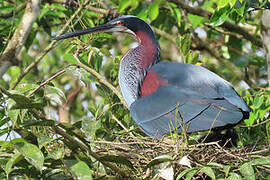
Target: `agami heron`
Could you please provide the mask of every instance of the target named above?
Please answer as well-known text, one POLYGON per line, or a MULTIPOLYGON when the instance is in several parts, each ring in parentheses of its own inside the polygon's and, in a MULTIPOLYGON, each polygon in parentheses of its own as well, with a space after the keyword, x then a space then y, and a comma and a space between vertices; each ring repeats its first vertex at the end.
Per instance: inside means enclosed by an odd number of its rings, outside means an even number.
POLYGON ((249 117, 250 108, 242 99, 234 89, 231 84, 214 73, 200 66, 189 64, 174 62, 160 62, 160 46, 152 29, 145 21, 135 16, 126 15, 112 20, 105 24, 95 27, 83 30, 67 33, 53 39, 56 40, 64 39, 89 33, 102 32, 127 32, 137 37, 139 44, 136 48, 131 49, 125 54, 121 60, 119 70, 119 83, 122 94, 129 108, 134 121, 141 127, 146 134, 152 137, 161 137, 165 134, 174 131, 182 132, 184 127, 187 133, 199 131, 208 130, 214 128, 237 124, 242 120, 249 117))

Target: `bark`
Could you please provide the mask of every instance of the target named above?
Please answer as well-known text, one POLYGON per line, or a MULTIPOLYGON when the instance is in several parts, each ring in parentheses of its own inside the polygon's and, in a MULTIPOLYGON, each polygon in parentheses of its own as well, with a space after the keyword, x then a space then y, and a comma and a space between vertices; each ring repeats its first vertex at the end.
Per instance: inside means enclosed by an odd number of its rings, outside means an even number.
POLYGON ((12 37, 4 51, 0 58, 0 78, 1 78, 11 65, 15 65, 18 64, 18 60, 16 58, 25 43, 32 28, 33 23, 35 22, 39 14, 40 10, 40 6, 41 0, 28 0, 25 11, 20 23, 14 33, 12 37))
POLYGON ((268 85, 269 87, 270 85, 270 10, 267 9, 263 11, 262 17, 261 22, 262 20, 262 25, 261 34, 265 50, 266 54, 267 69, 268 85))
POLYGON ((81 87, 77 88, 79 89, 72 90, 67 92, 66 97, 67 97, 65 101, 64 100, 61 106, 60 106, 58 110, 59 116, 59 122, 62 123, 70 123, 70 113, 71 109, 74 105, 76 101, 78 95, 81 90, 81 87))

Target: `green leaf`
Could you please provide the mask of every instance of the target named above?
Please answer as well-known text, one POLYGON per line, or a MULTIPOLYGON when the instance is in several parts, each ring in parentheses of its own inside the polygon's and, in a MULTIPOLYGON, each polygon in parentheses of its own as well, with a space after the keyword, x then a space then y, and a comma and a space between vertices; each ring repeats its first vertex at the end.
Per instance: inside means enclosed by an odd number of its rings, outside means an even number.
POLYGON ((162 155, 157 157, 156 157, 151 161, 147 164, 146 169, 158 164, 170 161, 173 161, 173 158, 171 156, 167 155, 162 155))
POLYGON ((41 171, 43 166, 44 161, 44 157, 40 149, 35 145, 29 143, 22 139, 19 138, 17 139, 12 140, 12 142, 17 150, 21 153, 28 162, 34 166, 39 170, 41 171))
POLYGON ((85 135, 86 135, 89 140, 93 140, 94 137, 95 139, 95 134, 98 129, 102 127, 101 121, 98 121, 89 117, 84 117, 82 120, 82 125, 81 129, 85 135))
POLYGON ((230 173, 230 176, 225 180, 242 180, 242 178, 239 174, 235 173, 230 173))
POLYGON ((119 3, 119 8, 118 9, 121 14, 127 7, 131 5, 131 1, 129 0, 121 0, 120 5, 119 3))
POLYGON ((194 169, 190 171, 186 174, 186 176, 185 180, 191 180, 194 176, 196 173, 197 175, 198 169, 194 169))
POLYGON ((207 20, 204 18, 205 17, 194 15, 189 13, 188 15, 188 19, 192 25, 193 28, 195 28, 201 25, 203 25, 201 24, 207 20))
POLYGON ((9 98, 11 98, 9 101, 8 108, 11 109, 21 109, 36 108, 40 108, 44 106, 42 102, 36 102, 33 100, 25 96, 20 94, 14 94, 16 93, 9 95, 9 98))
POLYGON ((237 13, 239 16, 243 16, 244 15, 246 3, 243 3, 241 7, 240 8, 236 8, 234 9, 237 13))
POLYGON ((68 53, 66 53, 63 55, 63 59, 68 62, 72 64, 77 64, 78 63, 75 59, 72 54, 68 53))
POLYGON ((107 155, 100 157, 101 162, 102 161, 106 161, 113 162, 117 164, 121 164, 125 165, 130 168, 133 169, 134 169, 133 165, 126 157, 122 156, 108 155, 107 155))
POLYGON ((176 40, 178 48, 179 48, 183 56, 187 56, 188 53, 190 53, 191 40, 190 39, 190 34, 186 34, 184 35, 179 37, 179 35, 176 40))
POLYGON ((198 172, 198 168, 189 168, 191 169, 187 169, 183 171, 177 176, 176 180, 179 180, 186 175, 189 174, 189 178, 190 177, 192 173, 193 175, 191 178, 198 172))
POLYGON ((142 8, 138 14, 137 15, 138 17, 144 20, 148 19, 147 18, 148 13, 148 9, 146 8, 142 8))
POLYGON ((38 136, 37 138, 38 142, 38 145, 40 149, 44 146, 45 146, 49 143, 53 141, 55 139, 48 137, 50 136, 44 136, 46 135, 42 136, 38 136))
POLYGON ((224 23, 228 18, 230 11, 230 6, 228 5, 218 10, 216 10, 210 19, 210 25, 214 26, 218 26, 224 23))
POLYGON ((177 4, 171 3, 167 3, 169 6, 171 13, 174 18, 176 18, 178 26, 180 27, 181 25, 181 20, 182 18, 180 9, 175 5, 177 4))
POLYGON ((33 90, 37 87, 39 86, 36 84, 25 83, 23 84, 19 84, 16 88, 16 90, 22 94, 24 94, 25 93, 33 90))
POLYGON ((56 87, 52 86, 46 86, 47 90, 51 93, 49 94, 56 94, 65 100, 66 100, 66 97, 63 91, 60 89, 56 87))
POLYGON ((231 7, 235 7, 234 6, 237 0, 230 0, 230 3, 231 7))
POLYGON ((10 110, 8 110, 8 116, 13 123, 17 124, 17 121, 19 116, 20 110, 12 109, 10 110))
POLYGON ((47 157, 55 160, 62 159, 65 155, 65 147, 60 145, 58 145, 58 147, 51 148, 46 151, 48 151, 48 155, 47 157))
POLYGON ((251 163, 249 162, 247 162, 240 166, 240 172, 244 177, 246 180, 255 180, 255 177, 254 170, 251 163))
POLYGON ((75 179, 84 180, 92 180, 92 174, 89 167, 88 166, 85 162, 78 160, 64 160, 64 163, 71 172, 72 174, 75 179))
POLYGON ((217 5, 218 9, 219 9, 227 5, 229 5, 227 4, 231 2, 231 0, 218 0, 217 3, 217 5))
POLYGON ((211 162, 206 165, 211 166, 222 168, 225 167, 223 165, 218 163, 212 162, 211 162))
POLYGON ((160 1, 158 0, 154 0, 149 7, 148 12, 149 17, 152 22, 154 20, 158 17, 159 13, 159 7, 160 1))
POLYGON ((249 118, 250 119, 245 119, 244 122, 247 126, 249 126, 253 125, 256 119, 255 117, 255 113, 253 112, 251 112, 249 118))
POLYGON ((253 105, 254 109, 259 109, 262 104, 263 104, 264 100, 264 96, 256 95, 255 99, 254 100, 254 104, 253 105))
POLYGON ((204 166, 206 167, 204 167, 200 170, 203 172, 213 180, 215 180, 216 179, 214 170, 210 167, 204 166))
POLYGON ((6 174, 9 174, 13 169, 12 170, 13 165, 14 165, 18 162, 23 159, 23 155, 22 157, 21 153, 17 152, 19 153, 14 154, 8 161, 6 164, 5 169, 6 174))
POLYGON ((262 165, 270 165, 270 158, 257 158, 259 159, 255 159, 250 162, 252 165, 257 165, 255 166, 262 165))
POLYGON ((226 178, 229 174, 231 167, 230 165, 225 165, 227 166, 224 166, 223 170, 225 174, 225 176, 226 178))
POLYGON ((5 149, 12 146, 12 143, 9 141, 0 141, 0 145, 1 149, 0 147, 0 152, 7 150, 5 149))

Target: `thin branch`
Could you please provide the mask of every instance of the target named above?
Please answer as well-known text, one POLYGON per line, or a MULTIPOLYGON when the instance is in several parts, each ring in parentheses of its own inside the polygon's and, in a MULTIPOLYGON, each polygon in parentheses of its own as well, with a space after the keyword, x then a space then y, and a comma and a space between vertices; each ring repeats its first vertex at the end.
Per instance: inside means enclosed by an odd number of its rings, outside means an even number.
POLYGON ((268 119, 264 121, 257 124, 256 124, 249 126, 240 126, 238 127, 245 128, 253 128, 264 124, 270 121, 270 119, 268 119))
MULTIPOLYGON (((18 78, 11 88, 11 89, 15 89, 15 88, 18 84, 24 77, 27 74, 41 61, 46 54, 56 46, 56 41, 55 40, 51 42, 44 51, 40 53, 34 61, 34 62, 31 63, 18 78)), ((63 33, 69 26, 72 22, 77 16, 84 8, 88 3, 89 5, 90 0, 86 0, 83 5, 78 8, 77 10, 70 18, 59 32, 57 35, 59 35, 63 33)))
POLYGON ((129 132, 129 130, 123 125, 121 121, 116 118, 112 113, 111 115, 113 120, 114 120, 127 132, 129 132))
POLYGON ((26 96, 29 97, 31 96, 41 88, 57 77, 66 72, 66 69, 64 69, 56 73, 48 79, 42 83, 37 87, 30 93, 26 96))
POLYGON ((266 149, 255 151, 249 152, 244 154, 248 155, 251 155, 265 153, 270 152, 270 148, 266 148, 266 149))
POLYGON ((82 68, 84 69, 97 78, 98 81, 108 87, 113 93, 117 95, 123 105, 128 109, 128 107, 125 101, 124 100, 124 99, 120 92, 111 84, 105 79, 97 72, 93 69, 82 63, 81 62, 78 57, 76 53, 72 55, 74 56, 74 57, 78 63, 77 65, 82 68))

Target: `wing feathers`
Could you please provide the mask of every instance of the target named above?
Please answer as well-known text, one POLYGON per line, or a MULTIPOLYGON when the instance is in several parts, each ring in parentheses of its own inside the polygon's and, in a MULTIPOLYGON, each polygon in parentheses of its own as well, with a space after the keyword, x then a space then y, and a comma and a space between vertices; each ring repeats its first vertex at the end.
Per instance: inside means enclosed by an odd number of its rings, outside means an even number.
POLYGON ((131 114, 136 123, 143 129, 146 134, 152 137, 156 137, 161 138, 163 134, 175 131, 181 132, 184 121, 187 132, 192 132, 211 129, 212 128, 223 126, 230 124, 236 124, 243 118, 243 114, 241 110, 235 106, 231 104, 225 99, 206 99, 191 91, 182 90, 173 86, 161 86, 157 91, 150 95, 135 101, 130 107, 131 114))

